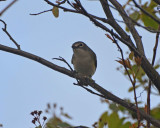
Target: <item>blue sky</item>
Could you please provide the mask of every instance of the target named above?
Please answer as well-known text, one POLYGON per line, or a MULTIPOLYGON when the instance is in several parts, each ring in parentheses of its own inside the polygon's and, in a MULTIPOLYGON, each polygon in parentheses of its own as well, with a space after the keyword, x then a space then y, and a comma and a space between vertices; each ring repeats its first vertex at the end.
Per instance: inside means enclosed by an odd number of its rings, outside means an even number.
MULTIPOLYGON (((133 99, 133 94, 126 92, 131 85, 129 81, 119 72, 115 69, 120 65, 115 61, 120 55, 116 46, 109 40, 105 36, 106 32, 96 27, 86 17, 76 14, 74 14, 60 10, 59 18, 54 17, 51 12, 45 13, 38 16, 31 16, 30 13, 35 13, 53 8, 42 0, 20 0, 8 10, 5 13, 1 18, 7 23, 7 30, 20 45, 22 50, 29 52, 44 58, 58 65, 68 68, 64 63, 51 59, 53 58, 61 56, 67 60, 71 64, 72 51, 71 46, 75 41, 84 41, 89 47, 93 49, 97 56, 98 64, 97 70, 93 78, 100 85, 121 98, 129 98, 133 99)), ((34 127, 31 122, 32 118, 29 113, 34 110, 45 110, 47 103, 56 103, 60 106, 64 106, 64 111, 69 113, 73 118, 73 120, 65 120, 76 126, 81 125, 91 126, 99 117, 104 111, 108 110, 107 105, 101 103, 100 98, 79 87, 73 85, 76 79, 74 79, 52 70, 38 63, 28 59, 2 51, 0 51, 1 64, 0 71, 1 69, 0 78, 1 82, 0 89, 0 99, 1 103, 0 116, 0 123, 2 123, 5 128, 29 128, 34 127)), ((138 29, 144 43, 146 55, 150 58, 152 57, 152 50, 155 40, 155 34, 150 34, 141 29, 138 29)), ((99 16, 104 17, 104 14, 98 1, 83 1, 84 6, 87 8, 87 11, 99 16)), ((14 45, 4 33, 0 29, 0 44, 6 45, 11 47, 15 47, 14 45)), ((0 10, 6 6, 11 0, 6 1, 8 2, 0 2, 0 10)), ((151 104, 153 106, 157 105, 157 97, 154 97, 151 104)), ((145 100, 146 96, 144 92, 139 100, 145 100)), ((119 18, 119 14, 115 13, 116 18, 119 18)), ((128 49, 123 45, 121 45, 126 50, 128 49)), ((3 23, 0 23, 0 27, 2 27, 3 23)))

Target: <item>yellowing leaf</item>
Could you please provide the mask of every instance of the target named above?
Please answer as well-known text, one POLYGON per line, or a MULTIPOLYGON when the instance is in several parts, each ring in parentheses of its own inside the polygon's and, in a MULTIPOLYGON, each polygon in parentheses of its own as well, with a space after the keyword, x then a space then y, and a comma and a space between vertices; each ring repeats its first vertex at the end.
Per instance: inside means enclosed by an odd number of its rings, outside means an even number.
POLYGON ((116 60, 117 62, 124 66, 125 66, 130 69, 132 68, 131 64, 129 60, 129 59, 124 60, 124 62, 121 58, 120 60, 116 60))
POLYGON ((135 57, 135 61, 137 65, 141 65, 141 60, 143 59, 139 57, 135 57))
POLYGON ((133 60, 134 54, 133 50, 129 55, 129 59, 132 60, 133 60))
POLYGON ((154 69, 158 69, 160 66, 160 64, 159 66, 158 64, 154 66, 154 69))
POLYGON ((57 18, 58 18, 59 14, 59 10, 57 6, 56 8, 55 5, 52 10, 53 15, 57 18))
POLYGON ((129 17, 136 21, 140 18, 140 15, 138 11, 137 11, 133 12, 133 13, 129 15, 129 17))
POLYGON ((106 124, 107 126, 108 116, 108 112, 104 112, 101 116, 98 123, 98 128, 104 128, 105 126, 106 124))
MULTIPOLYGON (((135 89, 133 87, 130 87, 128 91, 129 92, 133 91, 135 89)), ((140 85, 136 85, 135 88, 136 90, 136 88, 140 87, 140 85)))

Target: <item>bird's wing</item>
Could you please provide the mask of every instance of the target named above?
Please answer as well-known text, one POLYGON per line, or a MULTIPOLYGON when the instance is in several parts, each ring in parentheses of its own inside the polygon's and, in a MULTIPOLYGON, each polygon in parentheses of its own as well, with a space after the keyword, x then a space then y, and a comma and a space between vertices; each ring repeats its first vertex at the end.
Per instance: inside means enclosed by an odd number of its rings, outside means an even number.
POLYGON ((95 62, 94 61, 95 64, 96 69, 97 67, 97 58, 95 53, 93 54, 94 56, 93 55, 95 62))
POLYGON ((75 58, 74 54, 73 54, 71 62, 73 65, 73 59, 75 58))

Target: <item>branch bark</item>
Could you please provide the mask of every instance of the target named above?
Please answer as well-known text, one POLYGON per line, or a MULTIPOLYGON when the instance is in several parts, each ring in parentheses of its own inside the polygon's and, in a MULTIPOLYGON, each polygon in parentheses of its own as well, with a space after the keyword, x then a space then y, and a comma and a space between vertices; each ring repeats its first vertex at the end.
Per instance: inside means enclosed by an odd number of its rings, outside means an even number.
MULTIPOLYGON (((112 14, 112 13, 109 7, 110 7, 107 0, 100 0, 100 2, 104 11, 105 14, 108 19, 109 22, 107 23, 110 25, 115 29, 120 36, 128 42, 135 48, 136 48, 131 39, 130 38, 129 34, 128 36, 127 34, 120 26, 116 21, 112 14)), ((115 9, 117 10, 116 7, 115 9)))
POLYGON ((155 2, 160 5, 160 0, 152 0, 155 2))
MULTIPOLYGON (((21 56, 35 61, 47 67, 64 74, 70 77, 75 78, 81 81, 84 81, 84 77, 74 73, 74 72, 67 69, 63 67, 61 67, 50 62, 40 57, 30 53, 24 51, 9 47, 5 46, 0 44, 0 50, 4 51, 21 56)), ((137 112, 136 106, 134 104, 128 103, 124 100, 123 100, 116 96, 111 93, 103 88, 99 85, 96 83, 92 81, 94 80, 87 79, 85 82, 87 81, 87 84, 94 89, 104 96, 107 99, 114 101, 116 103, 121 105, 135 113, 137 112)), ((142 118, 148 121, 152 124, 157 127, 160 127, 160 122, 157 120, 156 120, 150 116, 145 113, 144 111, 140 110, 139 111, 139 112, 142 118)))
POLYGON ((121 4, 116 1, 118 0, 109 0, 116 8, 122 17, 125 23, 129 29, 135 41, 137 48, 137 50, 142 54, 140 55, 145 55, 143 46, 142 42, 141 37, 138 33, 134 26, 132 21, 128 16, 121 5, 119 5, 121 4))
MULTIPOLYGON (((2 14, 14 4, 17 0, 13 0, 13 1, 0 12, 0 16, 2 16, 2 14)), ((6 0, 2 0, 0 1, 4 1, 6 0)))

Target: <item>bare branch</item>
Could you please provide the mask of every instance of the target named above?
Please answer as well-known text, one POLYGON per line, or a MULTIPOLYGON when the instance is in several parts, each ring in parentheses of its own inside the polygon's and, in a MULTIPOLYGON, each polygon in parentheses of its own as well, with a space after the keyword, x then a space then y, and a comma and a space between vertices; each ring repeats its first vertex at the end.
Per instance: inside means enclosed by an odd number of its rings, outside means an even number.
POLYGON ((131 20, 126 13, 123 8, 120 4, 120 3, 117 2, 117 0, 109 0, 116 8, 122 17, 127 26, 132 34, 132 35, 134 39, 138 50, 141 54, 141 55, 145 55, 143 46, 142 42, 141 37, 138 33, 133 24, 131 20))
MULTIPOLYGON (((153 49, 153 53, 152 62, 152 66, 154 66, 155 59, 158 45, 159 37, 160 32, 157 32, 156 36, 156 40, 155 45, 153 49)), ((150 78, 149 80, 148 88, 147 101, 147 114, 150 114, 150 99, 151 89, 151 85, 152 83, 150 78)), ((147 121, 147 127, 149 128, 150 126, 150 122, 147 121)), ((158 29, 159 31, 160 29, 160 24, 158 29)))
POLYGON ((86 86, 80 86, 92 94, 99 96, 103 98, 104 98, 106 97, 102 95, 94 92, 90 89, 85 87, 86 86))
MULTIPOLYGON (((131 42, 130 36, 128 36, 126 32, 120 27, 120 24, 119 26, 117 22, 116 22, 114 17, 113 16, 111 11, 109 7, 110 7, 107 0, 100 0, 100 2, 103 8, 104 12, 106 16, 109 20, 111 22, 107 23, 112 26, 121 37, 128 42, 134 47, 135 47, 135 46, 132 41, 131 42)), ((117 10, 116 7, 115 10, 117 10)))
POLYGON ((3 27, 2 29, 7 35, 10 39, 17 47, 20 51, 20 46, 13 38, 8 32, 7 29, 7 25, 4 21, 0 19, 0 23, 1 21, 4 25, 4 29, 3 27))
POLYGON ((62 61, 67 64, 67 66, 71 69, 69 70, 74 71, 67 61, 63 58, 61 57, 57 58, 51 58, 54 59, 62 61))
POLYGON ((134 91, 134 97, 136 105, 137 113, 138 124, 138 128, 139 128, 140 124, 140 115, 138 106, 136 92, 135 87, 135 83, 132 79, 127 68, 124 57, 123 52, 123 50, 122 50, 114 36, 115 35, 112 35, 113 39, 113 44, 114 42, 117 46, 121 54, 122 59, 124 68, 125 68, 125 72, 126 71, 129 78, 132 84, 134 91))
MULTIPOLYGON (((158 44, 159 40, 159 36, 160 32, 157 32, 156 36, 156 40, 155 45, 153 49, 153 54, 152 63, 152 67, 154 65, 157 51, 158 44)), ((160 24, 158 29, 159 31, 160 29, 160 24)))
MULTIPOLYGON (((14 4, 17 0, 14 0, 6 7, 0 12, 0 16, 2 16, 3 13, 14 4)), ((2 0, 1 0, 2 1, 2 0)), ((4 1, 4 0, 3 1, 4 1)))
POLYGON ((38 13, 32 13, 29 15, 39 15, 43 13, 45 13, 51 11, 52 11, 52 9, 48 9, 50 10, 46 10, 38 13))

